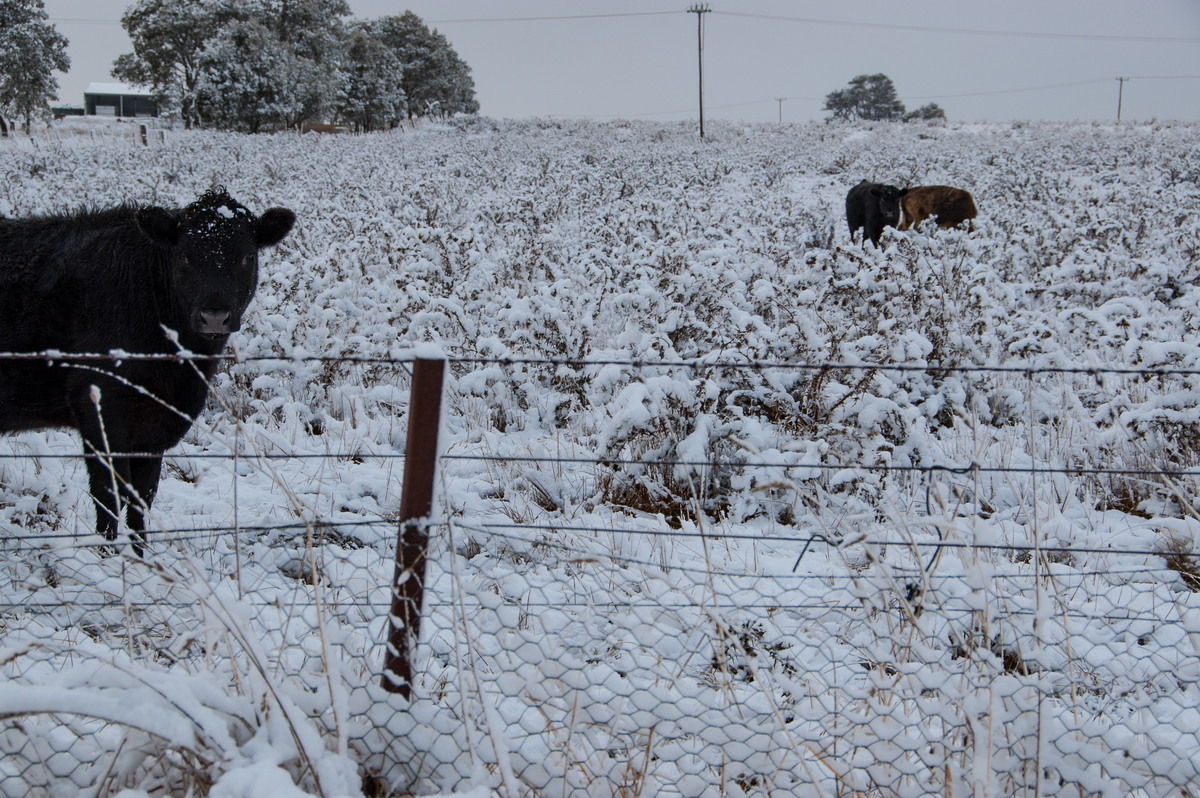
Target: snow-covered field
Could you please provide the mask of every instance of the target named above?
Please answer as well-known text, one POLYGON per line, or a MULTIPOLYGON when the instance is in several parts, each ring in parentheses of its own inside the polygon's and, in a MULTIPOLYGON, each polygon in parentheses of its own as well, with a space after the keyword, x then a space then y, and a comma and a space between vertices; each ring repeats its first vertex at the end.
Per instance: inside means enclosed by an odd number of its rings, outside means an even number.
POLYGON ((494 122, 485 119, 363 137, 246 136, 168 131, 143 148, 128 131, 61 129, 0 143, 0 214, 12 216, 127 200, 182 206, 216 183, 256 211, 280 204, 298 213, 297 230, 264 260, 263 282, 208 410, 166 462, 148 560, 100 556, 75 436, 59 431, 0 438, 0 666, 0 794, 9 795, 325 795, 733 796, 750 795, 1188 795, 1200 788, 1200 519, 1193 502, 1200 472, 1200 288, 1200 127, 1194 124, 1064 124, 711 126, 703 143, 687 124, 494 122), (410 704, 378 689, 407 427, 408 361, 434 344, 451 359, 417 698, 410 704), (974 232, 886 233, 881 251, 848 239, 844 193, 863 177, 899 185, 952 184, 971 190, 981 211, 974 232))

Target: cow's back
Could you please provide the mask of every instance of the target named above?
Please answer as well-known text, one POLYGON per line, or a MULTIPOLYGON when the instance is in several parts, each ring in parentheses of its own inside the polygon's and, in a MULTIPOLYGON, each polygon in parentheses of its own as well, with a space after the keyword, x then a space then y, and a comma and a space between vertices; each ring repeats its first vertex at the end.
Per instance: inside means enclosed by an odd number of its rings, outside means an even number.
POLYGON ((952 186, 935 185, 909 188, 901 198, 903 217, 900 229, 905 230, 917 228, 925 219, 936 215, 938 227, 944 229, 956 226, 977 217, 977 210, 970 192, 952 186))
POLYGON ((0 351, 105 351, 137 343, 137 338, 148 325, 132 323, 156 305, 160 281, 153 279, 153 252, 139 236, 131 208, 123 208, 72 217, 49 216, 26 219, 0 219, 0 351))
POLYGON ((45 359, 28 357, 29 352, 106 353, 114 349, 137 352, 153 341, 150 332, 155 325, 148 309, 156 306, 155 280, 148 279, 150 251, 139 241, 131 210, 122 209, 73 217, 38 217, 26 219, 0 219, 0 352, 21 357, 0 357, 0 432, 74 425, 75 420, 69 404, 70 383, 92 379, 88 370, 45 359))

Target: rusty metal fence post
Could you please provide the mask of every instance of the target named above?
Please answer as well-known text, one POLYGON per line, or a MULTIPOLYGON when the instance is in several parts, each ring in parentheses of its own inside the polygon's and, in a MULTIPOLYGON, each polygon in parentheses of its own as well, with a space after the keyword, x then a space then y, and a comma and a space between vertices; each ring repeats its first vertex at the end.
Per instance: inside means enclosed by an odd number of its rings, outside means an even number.
POLYGON ((381 683, 384 690, 411 698, 413 675, 412 655, 419 638, 425 578, 426 553, 428 540, 427 522, 431 515, 445 362, 441 360, 417 359, 414 363, 402 494, 386 653, 381 683))

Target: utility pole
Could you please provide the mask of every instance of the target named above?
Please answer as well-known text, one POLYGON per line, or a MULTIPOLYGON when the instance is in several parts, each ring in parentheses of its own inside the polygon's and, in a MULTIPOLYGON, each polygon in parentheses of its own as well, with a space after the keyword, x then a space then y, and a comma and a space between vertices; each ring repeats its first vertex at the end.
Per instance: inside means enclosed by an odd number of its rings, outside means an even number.
POLYGON ((774 99, 777 101, 779 110, 778 113, 778 120, 781 124, 782 120, 782 102, 788 98, 782 97, 778 97, 774 99))
POLYGON ((704 102, 703 79, 703 16, 712 10, 707 4, 698 3, 687 9, 688 13, 693 13, 697 15, 698 66, 699 84, 699 137, 704 138, 704 102))
POLYGON ((1119 82, 1119 86, 1117 116, 1117 122, 1121 122, 1121 116, 1123 96, 1123 84, 1131 78, 1125 77, 1119 77, 1115 79, 1119 82))

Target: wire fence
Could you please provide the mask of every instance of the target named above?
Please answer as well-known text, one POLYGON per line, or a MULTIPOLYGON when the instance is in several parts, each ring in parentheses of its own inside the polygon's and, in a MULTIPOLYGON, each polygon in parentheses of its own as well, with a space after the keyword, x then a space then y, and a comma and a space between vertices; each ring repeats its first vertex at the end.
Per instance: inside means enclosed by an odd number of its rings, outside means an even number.
MULTIPOLYGON (((1189 795, 1200 787, 1200 569, 1193 546, 1200 523, 1191 505, 1200 468, 1187 451, 1152 459, 1135 446, 1127 463, 1062 462, 1039 447, 1055 423, 1025 413, 1001 463, 983 446, 966 457, 884 462, 782 449, 771 453, 706 441, 708 458, 664 440, 618 445, 499 448, 504 432, 477 433, 469 406, 448 402, 425 588, 424 619, 411 701, 381 690, 403 450, 374 427, 370 444, 278 420, 287 409, 267 395, 253 413, 236 393, 264 390, 236 373, 305 361, 322 367, 379 366, 374 382, 404 385, 411 355, 390 358, 227 358, 221 405, 164 461, 168 478, 152 512, 144 560, 94 534, 78 446, 43 433, 9 438, 0 454, 0 622, 5 685, 0 685, 0 795, 110 795, 130 787, 154 794, 200 794, 270 740, 290 777, 317 795, 340 794, 330 756, 353 763, 363 795, 421 795, 490 785, 503 795, 1189 795), (1109 477, 1142 484, 1141 503, 1106 506, 1079 483, 1109 477)), ((1192 369, 741 363, 725 356, 688 362, 450 357, 455 383, 485 367, 503 373, 626 370, 634 381, 659 372, 999 374, 1017 381, 1084 380, 1110 398, 1136 383, 1150 401, 1186 386, 1199 372, 1192 369)), ((406 423, 407 407, 391 395, 375 409, 389 428, 406 423)), ((91 362, 142 355, 84 355, 91 362)))

